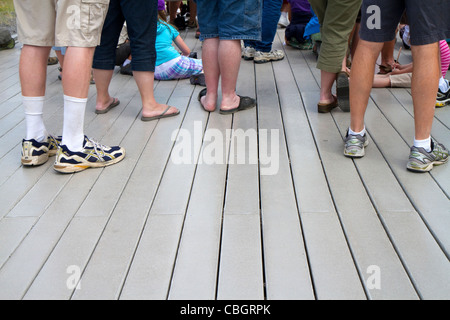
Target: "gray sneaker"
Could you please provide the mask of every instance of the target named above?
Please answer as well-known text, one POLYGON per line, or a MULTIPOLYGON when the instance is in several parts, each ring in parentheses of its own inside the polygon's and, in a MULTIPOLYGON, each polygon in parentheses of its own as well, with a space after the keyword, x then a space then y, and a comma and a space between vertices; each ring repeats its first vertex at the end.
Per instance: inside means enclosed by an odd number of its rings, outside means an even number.
POLYGON ((364 136, 358 135, 350 135, 347 130, 347 136, 346 134, 345 142, 344 155, 347 157, 356 158, 360 158, 364 156, 365 154, 365 148, 369 143, 366 133, 364 136))
POLYGON ((448 160, 449 151, 445 147, 445 146, 439 143, 432 138, 431 146, 433 151, 428 152, 423 148, 419 148, 412 145, 409 158, 407 165, 407 169, 414 172, 427 172, 432 170, 433 166, 443 164, 447 162, 448 160))
POLYGON ((245 60, 253 60, 255 55, 256 51, 254 48, 250 47, 244 47, 242 50, 242 56, 244 59, 245 60))
POLYGON ((285 56, 283 51, 281 50, 273 50, 269 52, 265 52, 257 51, 256 52, 254 56, 254 62, 257 63, 265 63, 273 61, 278 61, 284 59, 285 56))

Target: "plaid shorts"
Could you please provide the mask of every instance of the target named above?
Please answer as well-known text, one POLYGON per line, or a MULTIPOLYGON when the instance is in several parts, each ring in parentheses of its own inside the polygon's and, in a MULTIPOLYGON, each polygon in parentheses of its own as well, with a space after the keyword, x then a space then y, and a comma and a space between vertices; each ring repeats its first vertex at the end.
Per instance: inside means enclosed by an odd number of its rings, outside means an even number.
POLYGON ((155 80, 165 80, 184 79, 188 78, 192 75, 196 75, 202 73, 203 69, 202 60, 190 58, 185 56, 181 56, 171 60, 160 65, 155 67, 155 80))

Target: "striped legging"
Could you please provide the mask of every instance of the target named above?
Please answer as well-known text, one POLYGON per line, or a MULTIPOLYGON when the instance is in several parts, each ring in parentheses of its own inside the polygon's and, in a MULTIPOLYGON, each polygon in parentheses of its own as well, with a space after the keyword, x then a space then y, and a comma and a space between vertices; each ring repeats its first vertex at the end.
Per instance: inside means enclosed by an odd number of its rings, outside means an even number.
POLYGON ((450 65, 450 49, 448 44, 445 40, 441 40, 439 44, 440 44, 440 50, 441 68, 442 76, 445 77, 450 65))

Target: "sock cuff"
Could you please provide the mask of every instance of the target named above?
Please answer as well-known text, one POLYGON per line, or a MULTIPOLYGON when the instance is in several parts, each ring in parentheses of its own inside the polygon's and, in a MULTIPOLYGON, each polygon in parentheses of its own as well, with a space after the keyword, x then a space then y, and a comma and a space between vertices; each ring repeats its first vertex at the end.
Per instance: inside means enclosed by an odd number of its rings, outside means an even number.
POLYGON ((65 95, 64 94, 64 99, 65 101, 69 101, 79 103, 86 103, 88 99, 86 98, 78 98, 65 95))

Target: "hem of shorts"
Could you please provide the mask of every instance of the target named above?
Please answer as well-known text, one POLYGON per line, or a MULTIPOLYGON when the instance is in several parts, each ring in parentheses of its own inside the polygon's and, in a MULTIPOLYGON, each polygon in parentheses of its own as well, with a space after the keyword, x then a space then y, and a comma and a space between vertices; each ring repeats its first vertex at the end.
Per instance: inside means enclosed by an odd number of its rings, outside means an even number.
POLYGON ((440 41, 445 39, 445 34, 444 32, 442 33, 425 36, 423 36, 415 38, 411 38, 410 41, 412 46, 418 46, 431 44, 436 43, 440 41))
POLYGON ((107 63, 97 63, 94 61, 92 65, 93 70, 94 69, 103 70, 114 70, 115 68, 115 63, 109 64, 111 63, 105 64, 107 63))
POLYGON ((262 37, 258 36, 239 35, 229 36, 222 36, 218 34, 201 34, 200 37, 200 41, 205 41, 203 40, 214 38, 218 38, 221 40, 249 40, 260 41, 262 37))
POLYGON ((342 66, 340 65, 330 65, 323 63, 319 61, 317 64, 316 68, 322 71, 325 71, 331 73, 336 73, 336 74, 340 72, 342 68, 342 66))
POLYGON ((56 42, 55 45, 57 47, 70 47, 89 48, 94 48, 101 44, 96 42, 94 43, 84 43, 69 41, 65 42, 56 42))
POLYGON ((22 38, 19 37, 18 41, 24 45, 40 47, 52 47, 54 46, 54 42, 53 41, 45 40, 38 40, 34 39, 22 38))
POLYGON ((395 33, 394 35, 391 33, 387 34, 387 33, 382 34, 378 34, 374 35, 375 34, 361 32, 360 35, 360 39, 361 39, 368 42, 377 42, 375 43, 387 42, 392 41, 395 37, 395 33))

